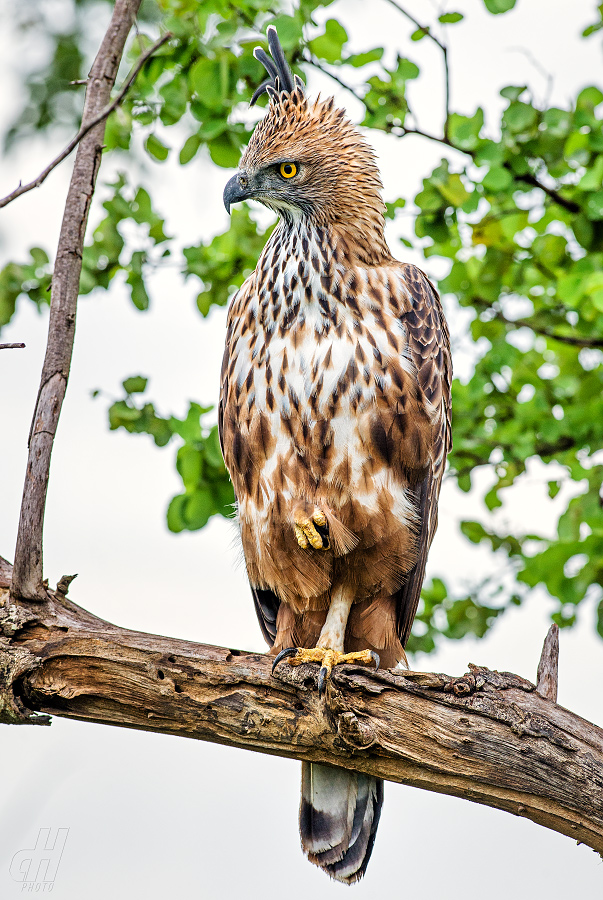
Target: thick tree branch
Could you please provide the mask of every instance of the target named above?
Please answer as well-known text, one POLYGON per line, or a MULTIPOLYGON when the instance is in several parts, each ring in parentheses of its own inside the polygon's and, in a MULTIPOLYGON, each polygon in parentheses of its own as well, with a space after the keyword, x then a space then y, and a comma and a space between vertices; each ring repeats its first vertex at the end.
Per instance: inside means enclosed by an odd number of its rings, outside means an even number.
POLYGON ((519 676, 472 666, 470 674, 456 679, 445 675, 388 671, 374 673, 358 666, 336 669, 324 702, 317 699, 315 666, 279 667, 279 680, 270 676, 270 657, 125 630, 94 617, 65 598, 68 579, 62 579, 60 592, 49 592, 48 603, 13 603, 5 587, 10 583, 10 566, 0 558, 0 722, 47 724, 49 715, 178 735, 286 757, 334 764, 429 790, 453 795, 520 815, 584 843, 603 854, 603 731, 541 696, 532 684, 519 676))
MULTIPOLYGON (((104 116, 80 141, 72 175, 63 218, 53 275, 48 339, 38 395, 30 432, 29 452, 16 547, 14 572, 11 590, 13 596, 42 600, 46 597, 43 581, 42 545, 44 513, 52 448, 70 370, 85 230, 101 159, 105 125, 104 116)), ((111 21, 90 72, 84 108, 82 127, 86 127, 103 113, 109 101, 126 40, 142 0, 116 0, 111 21)))
MULTIPOLYGON (((27 192, 40 186, 51 172, 69 155, 86 135, 97 125, 107 118, 119 105, 129 90, 147 59, 155 53, 157 49, 165 43, 172 37, 171 33, 166 33, 151 46, 141 55, 118 93, 111 103, 110 103, 82 127, 60 154, 32 181, 24 185, 20 185, 8 195, 0 200, 0 209, 27 192)), ((89 81, 79 82, 72 82, 72 84, 87 84, 89 81)))

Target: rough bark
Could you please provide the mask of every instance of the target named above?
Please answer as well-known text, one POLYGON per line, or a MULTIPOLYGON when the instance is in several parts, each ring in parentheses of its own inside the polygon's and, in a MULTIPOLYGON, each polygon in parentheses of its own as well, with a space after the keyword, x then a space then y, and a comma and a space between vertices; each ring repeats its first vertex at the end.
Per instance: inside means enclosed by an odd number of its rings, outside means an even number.
MULTIPOLYGON (((53 275, 48 341, 37 400, 31 426, 28 458, 15 556, 15 566, 11 590, 12 596, 40 600, 46 599, 43 577, 42 542, 44 514, 52 447, 70 371, 85 231, 101 158, 105 127, 104 118, 83 136, 79 144, 63 217, 53 275)), ((89 75, 82 122, 83 127, 101 113, 108 104, 127 38, 142 0, 116 0, 111 21, 89 75)))
POLYGON ((92 615, 65 598, 69 580, 63 578, 46 603, 14 603, 9 596, 11 565, 0 560, 0 722, 48 724, 50 715, 178 735, 303 760, 330 763, 433 791, 454 795, 516 814, 572 837, 603 854, 603 731, 539 694, 532 683, 518 676, 473 666, 461 679, 445 675, 380 671, 348 666, 335 670, 325 700, 319 701, 316 689, 317 666, 279 667, 279 679, 271 677, 271 657, 120 629, 92 615))

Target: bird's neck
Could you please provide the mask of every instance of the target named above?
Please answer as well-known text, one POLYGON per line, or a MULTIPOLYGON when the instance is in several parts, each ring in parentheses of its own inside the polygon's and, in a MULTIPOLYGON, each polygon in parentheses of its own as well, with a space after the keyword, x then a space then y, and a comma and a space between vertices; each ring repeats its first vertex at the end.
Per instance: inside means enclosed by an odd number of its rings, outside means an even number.
POLYGON ((372 216, 343 216, 333 221, 304 217, 295 218, 283 215, 269 243, 282 247, 284 252, 306 259, 310 262, 314 259, 324 269, 336 264, 360 265, 370 267, 382 265, 393 260, 384 235, 382 215, 372 216))

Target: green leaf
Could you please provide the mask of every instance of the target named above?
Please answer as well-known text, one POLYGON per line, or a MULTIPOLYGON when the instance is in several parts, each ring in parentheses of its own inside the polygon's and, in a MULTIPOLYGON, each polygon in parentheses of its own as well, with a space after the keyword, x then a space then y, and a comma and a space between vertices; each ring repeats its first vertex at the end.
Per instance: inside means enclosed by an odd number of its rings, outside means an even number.
POLYGON ((197 153, 202 143, 201 137, 197 134, 193 134, 187 139, 182 148, 179 155, 179 161, 181 165, 185 165, 193 159, 197 153))
POLYGON ((489 191, 496 193, 502 192, 508 190, 513 183, 513 178, 511 174, 507 169, 500 167, 493 167, 485 175, 482 182, 483 186, 489 191))
POLYGON ((210 141, 208 145, 211 157, 214 163, 225 168, 236 168, 239 163, 241 153, 240 148, 237 144, 233 142, 233 136, 229 133, 222 133, 217 137, 210 141))
POLYGON ((406 204, 406 200, 403 198, 399 198, 392 203, 386 203, 386 208, 385 217, 391 219, 395 219, 396 217, 397 210, 404 208, 406 204))
POLYGON ((419 75, 419 70, 418 66, 408 59, 402 58, 398 58, 398 66, 395 74, 402 80, 415 80, 419 75))
POLYGON ((180 533, 187 528, 184 516, 184 509, 187 499, 185 493, 174 497, 169 504, 167 512, 167 523, 169 530, 175 533, 180 533))
POLYGON ((332 63, 339 61, 341 57, 343 45, 347 42, 348 38, 347 32, 339 22, 334 19, 329 19, 325 24, 325 33, 319 36, 310 41, 308 45, 310 50, 318 57, 332 63))
POLYGON ((380 60, 382 57, 384 52, 383 48, 376 48, 374 49, 363 53, 353 54, 342 58, 342 63, 351 65, 355 67, 361 67, 369 63, 380 60))
POLYGON ((473 150, 477 147, 479 139, 479 135, 484 122, 483 110, 480 107, 472 117, 463 116, 455 113, 450 115, 448 124, 449 134, 452 144, 464 150, 473 150))
POLYGON ((49 262, 49 258, 47 253, 41 248, 37 247, 32 247, 29 251, 33 264, 37 267, 42 267, 46 266, 49 262))
POLYGON ((429 26, 424 28, 420 28, 414 31, 411 35, 411 40, 416 42, 421 40, 428 35, 430 31, 429 26))
POLYGON ((189 97, 189 93, 184 75, 178 74, 169 82, 160 88, 159 93, 163 100, 163 104, 161 108, 160 115, 161 120, 164 125, 172 125, 179 121, 186 111, 189 97))
POLYGON ((519 101, 512 101, 503 115, 503 121, 511 132, 516 134, 523 133, 535 127, 538 119, 537 111, 529 104, 519 101))
POLYGON ((127 394, 141 393, 145 391, 148 383, 148 379, 142 376, 133 376, 126 379, 122 382, 123 387, 127 394))
POLYGON ((553 499, 556 497, 560 490, 561 486, 560 482, 556 481, 548 481, 548 492, 549 496, 553 499))
POLYGON ((195 490, 201 478, 203 461, 202 454, 196 445, 186 444, 178 450, 176 466, 187 491, 191 490, 195 490))
POLYGON ((486 531, 480 523, 473 521, 463 521, 460 526, 463 534, 473 543, 478 544, 486 537, 486 531))
POLYGON ((590 220, 599 220, 603 219, 603 189, 589 195, 586 204, 586 214, 590 220))
POLYGON ((603 638, 603 600, 601 600, 598 605, 597 610, 597 621, 596 626, 598 634, 603 638))
POLYGON ((515 7, 516 0, 484 0, 484 3, 488 11, 493 14, 501 14, 509 11, 515 7))
POLYGON ((446 199, 456 207, 462 206, 470 196, 463 183, 459 174, 453 173, 442 183, 436 183, 437 188, 446 199))
POLYGON ((150 300, 143 279, 138 273, 131 271, 128 275, 126 280, 131 288, 131 298, 135 307, 141 311, 145 311, 149 308, 150 300))
POLYGON ((205 458, 210 465, 220 470, 224 468, 224 462, 220 445, 218 425, 216 425, 211 430, 205 442, 205 458))
POLYGON ((512 101, 517 101, 522 94, 527 90, 527 85, 521 86, 506 86, 500 90, 500 95, 503 97, 512 101))
POLYGON ((443 24, 454 24, 463 20, 464 17, 461 13, 455 12, 451 13, 447 13, 439 16, 438 21, 443 24))
POLYGON ((208 490, 197 490, 187 498, 184 508, 184 519, 186 526, 189 530, 197 530, 203 528, 207 523, 210 517, 216 512, 215 503, 211 494, 208 490))
POLYGON ((196 94, 203 106, 213 110, 223 107, 225 97, 224 94, 223 75, 220 62, 217 58, 200 57, 190 68, 188 76, 191 89, 196 94))
POLYGON ((159 161, 165 161, 169 154, 169 148, 164 145, 154 134, 150 134, 145 141, 145 148, 149 154, 159 161))
POLYGON ((578 95, 576 102, 576 107, 579 109, 588 109, 592 110, 601 103, 603 102, 603 93, 597 86, 590 86, 583 89, 578 95))

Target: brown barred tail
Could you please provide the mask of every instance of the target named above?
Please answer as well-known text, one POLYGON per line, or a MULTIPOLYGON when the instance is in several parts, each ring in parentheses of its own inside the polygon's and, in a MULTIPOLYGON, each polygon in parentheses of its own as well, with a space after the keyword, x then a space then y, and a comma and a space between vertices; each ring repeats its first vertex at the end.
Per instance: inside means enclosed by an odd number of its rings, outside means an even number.
POLYGON ((300 833, 302 846, 310 861, 320 867, 332 878, 344 883, 351 884, 363 876, 372 852, 383 801, 383 781, 372 776, 324 765, 302 762, 302 776, 300 818, 300 833))

